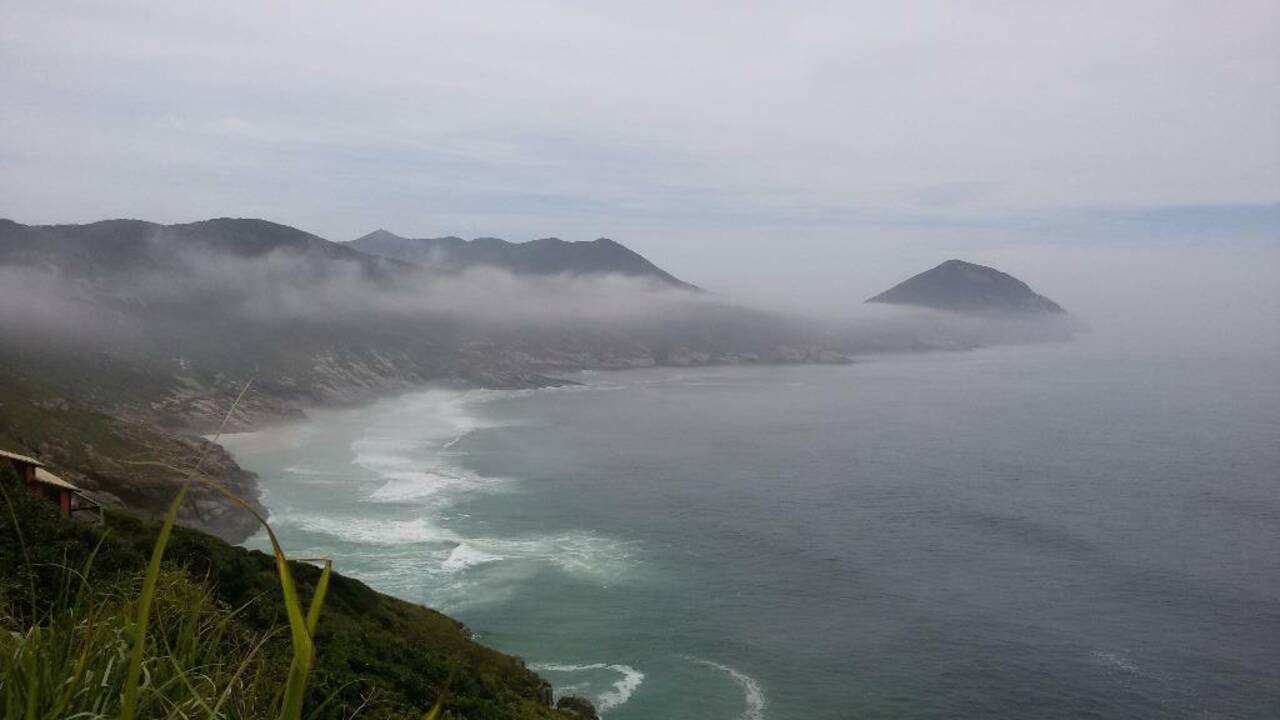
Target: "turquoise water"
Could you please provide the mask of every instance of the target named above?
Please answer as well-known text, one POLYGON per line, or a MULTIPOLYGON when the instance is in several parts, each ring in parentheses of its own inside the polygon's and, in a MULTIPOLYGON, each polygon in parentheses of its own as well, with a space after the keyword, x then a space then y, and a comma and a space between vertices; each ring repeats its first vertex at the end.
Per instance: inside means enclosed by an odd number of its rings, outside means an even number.
POLYGON ((1280 716, 1280 375, 1272 361, 1121 353, 1082 344, 873 359, 845 367, 745 367, 586 374, 580 388, 517 392, 428 390, 351 411, 316 413, 310 422, 234 438, 228 444, 245 466, 260 473, 273 520, 291 552, 336 556, 338 569, 393 594, 440 608, 469 623, 481 641, 525 658, 563 691, 590 696, 610 720, 645 718, 743 719, 1274 717, 1280 716))

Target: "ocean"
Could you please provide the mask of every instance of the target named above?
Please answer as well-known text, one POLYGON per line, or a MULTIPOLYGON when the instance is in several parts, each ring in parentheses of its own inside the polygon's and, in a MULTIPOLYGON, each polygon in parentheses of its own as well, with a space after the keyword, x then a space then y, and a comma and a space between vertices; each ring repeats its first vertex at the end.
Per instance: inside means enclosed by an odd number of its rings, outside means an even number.
POLYGON ((1273 359, 1125 351, 1078 343, 862 359, 854 365, 659 369, 575 375, 578 386, 530 391, 427 389, 351 410, 314 412, 309 421, 231 437, 226 443, 243 465, 259 473, 273 524, 291 553, 334 556, 337 569, 390 594, 436 607, 466 622, 481 642, 522 657, 562 692, 590 697, 608 720, 842 720, 858 718, 1280 718, 1280 369, 1273 359))

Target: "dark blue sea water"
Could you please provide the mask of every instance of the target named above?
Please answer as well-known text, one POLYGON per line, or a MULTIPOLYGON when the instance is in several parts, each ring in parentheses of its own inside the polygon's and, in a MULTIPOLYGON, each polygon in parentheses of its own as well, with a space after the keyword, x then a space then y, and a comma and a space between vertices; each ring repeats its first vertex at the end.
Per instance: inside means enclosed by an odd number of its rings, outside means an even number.
POLYGON ((746 367, 589 374, 578 388, 520 392, 430 390, 350 411, 318 414, 308 423, 235 438, 228 444, 246 466, 261 473, 273 519, 291 551, 334 554, 339 568, 393 594, 439 607, 469 623, 481 641, 525 658, 563 691, 592 697, 610 720, 657 718, 799 720, 869 718, 1280 718, 1280 370, 1274 360, 1109 351, 1092 343, 1073 344, 873 359, 842 367, 746 367))

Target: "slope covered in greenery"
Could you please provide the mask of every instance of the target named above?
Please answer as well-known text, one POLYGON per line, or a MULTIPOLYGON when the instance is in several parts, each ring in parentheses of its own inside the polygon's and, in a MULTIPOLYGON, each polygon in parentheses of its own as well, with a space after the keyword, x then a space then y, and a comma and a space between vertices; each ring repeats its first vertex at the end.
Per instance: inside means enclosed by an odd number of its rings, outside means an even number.
MULTIPOLYGON (((550 687, 519 660, 473 643, 465 627, 440 613, 375 592, 361 582, 334 573, 315 635, 318 652, 308 691, 307 714, 323 718, 419 718, 443 695, 445 717, 493 720, 574 717, 548 707, 550 687)), ((103 529, 63 519, 50 503, 28 496, 7 466, 0 471, 4 507, 0 509, 0 618, 6 637, 1 649, 6 658, 16 657, 22 643, 44 643, 45 650, 33 656, 52 667, 0 664, 0 694, 9 708, 26 707, 32 674, 50 683, 124 642, 108 633, 114 627, 124 636, 140 577, 156 539, 157 525, 124 513, 109 512, 103 529), (106 632, 102 646, 69 654, 48 650, 68 644, 62 636, 106 632), (83 594, 75 592, 81 568, 87 568, 83 594)), ((175 676, 164 697, 154 688, 142 698, 153 713, 186 700, 200 688, 187 685, 238 683, 235 701, 211 716, 204 705, 196 717, 264 717, 288 664, 289 649, 284 607, 272 557, 227 544, 203 533, 178 527, 169 541, 148 662, 157 683, 185 662, 198 668, 175 676), (259 642, 264 644, 250 660, 244 660, 259 642)), ((119 691, 105 663, 99 695, 79 699, 102 710, 85 717, 112 717, 119 691)), ((320 569, 296 561, 290 565, 304 603, 315 591, 320 569)))

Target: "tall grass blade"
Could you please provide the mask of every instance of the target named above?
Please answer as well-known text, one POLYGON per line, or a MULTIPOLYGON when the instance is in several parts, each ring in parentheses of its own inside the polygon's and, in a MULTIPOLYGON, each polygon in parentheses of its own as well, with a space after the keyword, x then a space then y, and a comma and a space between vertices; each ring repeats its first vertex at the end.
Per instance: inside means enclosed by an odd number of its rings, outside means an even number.
POLYGON ((248 502, 210 478, 202 476, 200 480, 254 516, 265 530, 272 548, 289 624, 293 655, 284 691, 280 715, 281 720, 300 720, 307 681, 314 662, 314 647, 313 634, 329 583, 333 560, 326 558, 322 559, 325 565, 307 613, 303 615, 302 606, 289 566, 289 561, 274 530, 264 517, 248 502))
POLYGON ((211 717, 216 718, 222 717, 219 713, 223 705, 231 698, 232 692, 236 689, 241 677, 250 663, 261 652, 263 647, 272 637, 275 633, 264 633, 237 667, 217 701, 212 710, 211 717))
MULTIPOLYGON (((27 653, 24 662, 28 678, 28 689, 26 714, 27 720, 38 720, 38 669, 35 653, 27 653)), ((39 627, 34 627, 31 632, 34 636, 39 633, 39 627)))
POLYGON ((168 510, 155 544, 147 569, 138 603, 138 609, 129 667, 126 679, 121 710, 121 720, 134 720, 136 713, 137 695, 146 643, 146 633, 163 555, 180 507, 190 483, 189 477, 183 483, 168 510))
POLYGON ((125 682, 121 710, 121 720, 134 720, 137 709, 138 689, 141 678, 148 626, 162 559, 182 501, 190 485, 192 477, 197 474, 209 451, 221 436, 227 423, 252 383, 252 377, 244 386, 224 417, 212 443, 205 448, 184 480, 166 514, 148 565, 139 601, 129 665, 125 682))
POLYGON ((328 588, 332 569, 332 559, 323 559, 324 565, 311 602, 306 619, 306 626, 309 634, 314 638, 315 630, 328 588))

